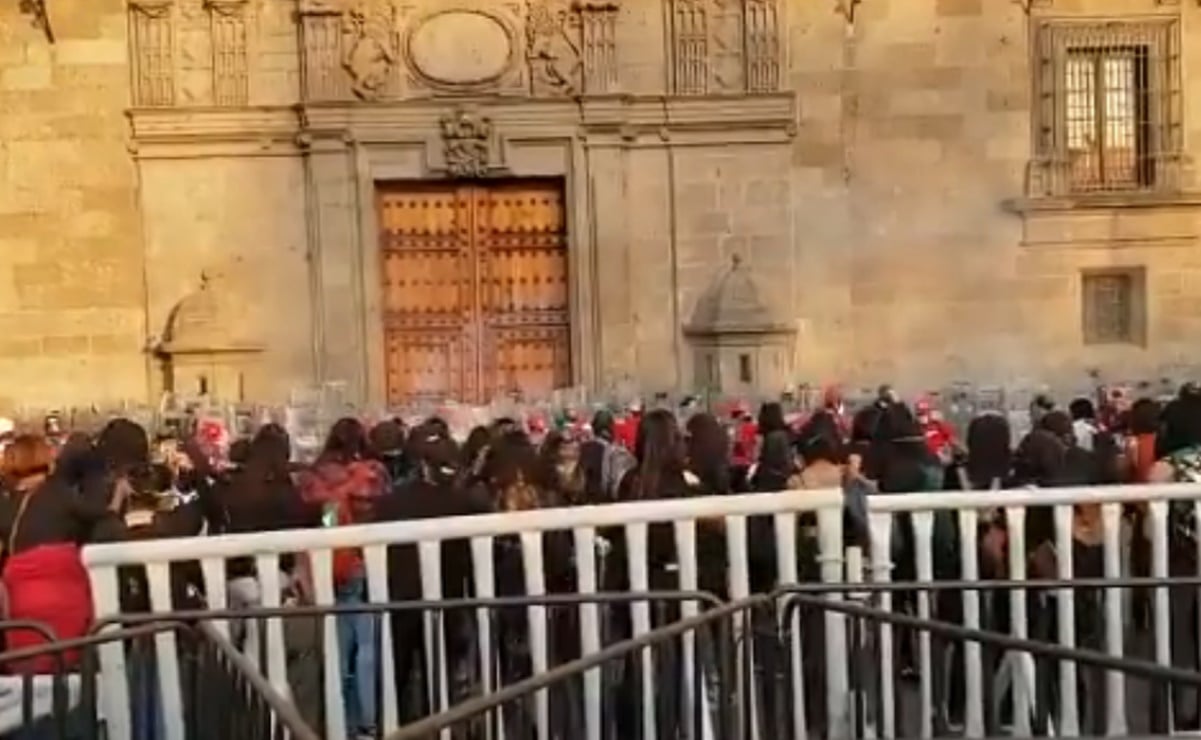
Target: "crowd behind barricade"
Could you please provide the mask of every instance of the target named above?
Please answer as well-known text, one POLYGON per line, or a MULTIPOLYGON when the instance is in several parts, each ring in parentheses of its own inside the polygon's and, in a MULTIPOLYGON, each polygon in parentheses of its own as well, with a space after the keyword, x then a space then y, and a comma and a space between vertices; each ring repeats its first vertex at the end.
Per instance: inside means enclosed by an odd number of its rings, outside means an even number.
MULTIPOLYGON (((233 438, 203 423, 187 433, 151 438, 141 425, 114 418, 94 436, 62 429, 56 418, 37 434, 0 427, 3 460, 0 505, 0 549, 7 616, 45 622, 63 639, 85 633, 92 619, 88 576, 79 558, 85 543, 321 527, 665 498, 843 487, 859 493, 891 494, 926 491, 1201 481, 1201 388, 1186 384, 1170 401, 1112 393, 1074 399, 1064 408, 1045 395, 1030 403, 1030 430, 1016 435, 1006 414, 984 411, 964 425, 950 424, 927 398, 907 405, 887 386, 852 413, 835 389, 805 414, 789 413, 784 403, 764 403, 755 415, 743 404, 718 414, 682 407, 599 410, 590 418, 496 418, 457 441, 445 419, 432 417, 414 424, 391 418, 369 426, 351 417, 334 422, 317 459, 299 465, 287 430, 265 423, 249 438, 233 438)), ((372 736, 378 723, 376 674, 378 618, 365 615, 337 619, 351 732, 372 736)), ((399 702, 409 717, 421 715, 423 622, 417 612, 391 616, 399 702)), ((1072 524, 1074 570, 1078 577, 1103 575, 1100 507, 1079 506, 1072 524)), ((727 588, 725 538, 719 523, 703 523, 697 537, 701 589, 723 596, 727 588)), ((1030 578, 1056 575, 1052 512, 1032 510, 1025 535, 1030 578)), ((1004 578, 1008 561, 1006 524, 1000 517, 984 516, 979 531, 981 578, 1004 578)), ((349 549, 334 554, 333 569, 337 602, 351 604, 367 600, 363 553, 349 549)), ((751 588, 768 591, 777 581, 771 522, 751 522, 751 588)), ((396 601, 422 598, 417 550, 409 545, 389 552, 390 596, 396 601)), ((573 544, 568 534, 546 537, 546 585, 550 592, 574 591, 573 544)), ((502 672, 509 680, 528 672, 523 612, 501 618, 502 672)), ((650 588, 674 589, 678 576, 671 528, 651 528, 650 588)), ((443 546, 443 596, 465 596, 471 580, 471 554, 466 542, 443 546)), ((256 564, 249 559, 228 562, 229 604, 235 608, 260 603, 256 564)), ((497 541, 497 595, 524 593, 520 542, 497 541)), ((178 564, 171 572, 175 608, 202 608, 206 600, 198 564, 178 564)), ((1196 573, 1190 509, 1173 511, 1172 571, 1196 573)), ((936 522, 935 577, 959 577, 957 522, 936 522)), ((624 535, 620 529, 602 533, 608 545, 603 590, 627 590, 624 535)), ((1102 646, 1097 594, 1077 596, 1077 644, 1102 646)), ((282 560, 289 596, 299 602, 314 598, 308 562, 299 555, 282 560)), ((130 613, 150 609, 144 570, 131 568, 121 574, 122 608, 130 613)), ((912 529, 902 520, 894 544, 895 580, 915 579, 912 529)), ((1135 574, 1150 569, 1143 509, 1127 510, 1135 574)), ((955 671, 935 665, 946 724, 963 708, 955 671)), ((798 556, 802 577, 816 578, 816 522, 803 520, 798 556)), ((579 655, 578 630, 563 628, 552 632, 559 660, 579 655)), ((1173 619, 1185 619, 1197 607, 1195 590, 1173 594, 1173 619)), ((1009 608, 1000 596, 986 608, 985 625, 1003 630, 1009 608)), ((961 601, 951 594, 936 599, 939 618, 960 620, 961 601)), ((808 664, 822 666, 819 622, 806 634, 808 664)), ((1196 645, 1172 645, 1186 667, 1196 663, 1196 645)), ((17 673, 47 671, 50 667, 35 660, 4 668, 17 673)), ((36 643, 40 637, 15 631, 8 638, 9 648, 36 643)), ((1136 620, 1146 621, 1149 598, 1136 598, 1136 620)), ((1042 619, 1040 637, 1054 639, 1054 620, 1042 619)), ((616 617, 615 635, 630 634, 629 620, 616 617)), ((851 521, 850 537, 862 536, 867 523, 851 521)), ((1096 699, 1085 699, 1086 716, 1097 719, 1096 699)), ((912 651, 901 651, 904 670, 915 668, 912 651)), ((912 607, 912 594, 900 594, 899 609, 912 607)), ((819 716, 824 702, 808 701, 819 716)))

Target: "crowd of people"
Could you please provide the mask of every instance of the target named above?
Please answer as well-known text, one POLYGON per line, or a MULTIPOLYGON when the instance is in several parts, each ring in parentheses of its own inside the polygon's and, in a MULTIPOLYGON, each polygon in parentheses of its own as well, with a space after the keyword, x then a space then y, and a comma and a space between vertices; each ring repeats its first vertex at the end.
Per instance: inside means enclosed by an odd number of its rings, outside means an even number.
MULTIPOLYGON (((87 543, 335 526, 624 501, 837 487, 880 493, 1201 481, 1201 390, 1189 384, 1169 403, 1110 395, 1072 400, 1065 411, 1041 396, 1031 409, 1032 429, 1017 440, 1005 415, 984 413, 958 431, 942 420, 927 401, 906 404, 885 387, 876 401, 849 414, 835 393, 805 418, 789 418, 778 403, 764 403, 755 417, 740 408, 731 416, 664 408, 597 412, 592 419, 545 429, 507 418, 476 428, 460 443, 439 417, 409 427, 397 419, 368 426, 350 417, 335 423, 316 462, 297 465, 287 433, 277 425, 263 425, 251 439, 236 440, 220 461, 197 437, 152 439, 134 422, 115 418, 96 435, 11 432, 5 440, 0 478, 0 549, 7 616, 45 622, 62 638, 82 635, 92 620, 89 581, 79 551, 87 543)), ((337 619, 350 731, 372 737, 377 724, 377 618, 364 615, 337 619)), ((392 615, 398 693, 408 698, 423 658, 423 623, 418 613, 392 615)), ((1073 522, 1075 571, 1101 576, 1099 509, 1082 505, 1073 522)), ((726 588, 725 534, 702 523, 698 546, 701 587, 722 596, 726 588)), ((1032 577, 1055 575, 1054 534, 1050 512, 1031 511, 1026 537, 1032 577)), ((1005 521, 985 515, 979 532, 981 577, 1004 577, 1008 562, 1005 521)), ((347 549, 334 554, 335 591, 339 604, 367 601, 363 554, 347 549)), ((390 597, 398 601, 422 598, 416 548, 399 546, 390 552, 390 597)), ((546 538, 547 589, 568 592, 575 587, 570 533, 546 538)), ((651 588, 672 588, 677 574, 672 530, 651 528, 651 588)), ((472 582, 468 544, 447 543, 443 556, 444 596, 466 595, 472 582)), ((776 585, 774 544, 769 523, 751 539, 752 586, 762 591, 776 585)), ((198 564, 180 564, 172 570, 174 608, 203 608, 206 596, 198 564)), ((525 590, 518 542, 497 542, 497 594, 520 594, 525 590)), ((252 606, 260 600, 254 560, 228 562, 230 606, 252 606)), ((628 589, 622 531, 603 532, 607 545, 606 590, 628 589)), ((132 567, 121 573, 122 608, 130 612, 150 609, 144 572, 132 567)), ((954 521, 948 535, 936 537, 936 576, 957 577, 959 557, 954 521)), ((298 600, 312 599, 312 582, 303 556, 281 561, 291 593, 298 600)), ((895 581, 914 577, 912 529, 903 527, 894 544, 895 581)), ((1134 506, 1128 513, 1136 569, 1149 567, 1141 510, 1134 506)), ((556 654, 563 660, 578 654, 578 631, 556 631, 556 654)), ((1196 570, 1196 545, 1173 547, 1173 571, 1196 570)), ((802 575, 815 573, 815 542, 799 544, 802 575)), ((1100 639, 1098 626, 1081 608, 1080 644, 1100 639)), ((1172 616, 1186 625, 1197 595, 1181 594, 1172 616)), ((524 670, 519 648, 501 654, 510 677, 524 670)), ((939 598, 940 616, 958 619, 958 598, 939 598)), ((1191 533, 1191 506, 1174 519, 1174 533, 1191 533)), ((8 639, 9 648, 36 643, 40 637, 15 631, 8 639)), ((506 629, 516 646, 524 630, 520 614, 506 629)), ((47 671, 46 661, 31 660, 8 671, 47 671)), ((995 624, 1008 612, 998 604, 995 624)), ((617 634, 630 628, 618 619, 617 634)))

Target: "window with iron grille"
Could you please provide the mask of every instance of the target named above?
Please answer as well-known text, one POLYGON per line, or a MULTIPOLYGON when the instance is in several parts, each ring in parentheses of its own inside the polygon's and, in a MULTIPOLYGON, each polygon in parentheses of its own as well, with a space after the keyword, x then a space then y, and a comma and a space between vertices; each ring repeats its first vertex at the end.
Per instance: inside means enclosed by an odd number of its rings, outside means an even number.
POLYGON ((1037 139, 1037 156, 1031 186, 1034 196, 1173 191, 1179 188, 1178 174, 1182 145, 1182 134, 1178 23, 1172 19, 1112 23, 1043 21, 1036 28, 1037 71, 1035 76, 1037 139))
POLYGON ((1145 274, 1142 269, 1124 269, 1120 270, 1087 272, 1082 275, 1082 311, 1084 344, 1142 344, 1144 340, 1145 312, 1145 274))

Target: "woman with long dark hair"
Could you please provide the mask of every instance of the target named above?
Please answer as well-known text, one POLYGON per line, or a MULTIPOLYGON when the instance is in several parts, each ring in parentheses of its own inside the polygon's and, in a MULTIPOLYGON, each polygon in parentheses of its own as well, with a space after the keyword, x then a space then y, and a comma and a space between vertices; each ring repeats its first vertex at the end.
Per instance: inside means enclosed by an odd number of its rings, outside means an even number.
MULTIPOLYGON (((501 433, 490 446, 484 468, 484 474, 497 511, 514 513, 534 510, 555 504, 555 493, 545 486, 547 461, 542 459, 528 435, 524 431, 514 430, 501 433)), ((510 683, 529 676, 534 668, 533 657, 529 650, 529 614, 527 608, 502 608, 499 617, 501 665, 503 681, 510 683)), ((569 531, 551 530, 542 535, 542 578, 546 593, 573 593, 576 589, 572 535, 569 531)), ((521 538, 515 536, 497 537, 494 543, 496 591, 499 596, 530 595, 521 538)), ((548 607, 551 655, 550 665, 566 662, 579 656, 577 609, 570 607, 548 607)), ((506 712, 511 734, 527 736, 531 718, 506 712)), ((557 722, 560 711, 574 711, 574 705, 568 696, 560 696, 552 689, 552 719, 557 722)))
POLYGON ((697 477, 706 491, 716 495, 731 493, 733 488, 732 482, 730 452, 731 441, 728 433, 711 413, 697 413, 689 418, 687 424, 687 470, 697 477))
POLYGON ((756 492, 779 492, 794 489, 799 485, 799 467, 793 451, 793 444, 787 431, 774 431, 764 436, 758 461, 752 469, 750 477, 751 489, 756 492))
POLYGON ((693 492, 700 482, 690 483, 687 476, 686 448, 676 417, 671 412, 664 409, 656 409, 645 415, 640 423, 635 445, 635 457, 638 462, 637 466, 626 475, 619 487, 619 500, 646 500, 684 497, 693 492))
POLYGON ((579 505, 587 503, 585 491, 587 486, 586 473, 581 464, 581 455, 580 444, 567 433, 559 430, 553 430, 544 438, 539 454, 540 478, 545 497, 544 505, 579 505))
MULTIPOLYGON (((674 414, 664 409, 656 409, 646 414, 639 425, 635 446, 636 467, 627 472, 618 487, 618 501, 636 501, 685 497, 700 492, 699 479, 687 471, 684 440, 674 414)), ((655 524, 650 527, 647 553, 650 585, 651 589, 676 587, 674 535, 670 524, 655 524)), ((625 532, 620 528, 613 528, 604 534, 614 546, 606 570, 613 589, 624 590, 629 589, 625 532)))
MULTIPOLYGON (((216 483, 214 493, 221 522, 221 533, 252 533, 315 526, 319 523, 320 512, 317 507, 304 504, 293 481, 290 468, 290 444, 286 432, 273 424, 260 429, 246 447, 245 458, 239 467, 229 472, 216 483)), ((262 605, 262 593, 258 570, 253 557, 231 559, 227 563, 227 586, 230 609, 254 608, 262 605)), ((280 557, 281 583, 289 583, 294 569, 295 559, 290 555, 280 557)), ((241 639, 243 625, 236 624, 235 640, 241 639)))
POLYGON ((778 402, 765 402, 760 407, 757 419, 757 430, 760 436, 764 437, 774 432, 787 432, 789 429, 782 404, 778 402))
POLYGON ((994 413, 987 413, 970 420, 966 436, 966 456, 955 469, 957 479, 951 482, 961 490, 984 490, 1009 488, 1013 482, 1013 457, 1010 425, 1005 417, 994 413))
MULTIPOLYGON (((704 493, 700 479, 688 471, 685 443, 675 415, 666 409, 656 409, 646 414, 639 424, 635 447, 637 466, 626 474, 619 487, 619 501, 639 501, 687 497, 704 493)), ((621 590, 637 589, 674 590, 680 587, 673 528, 670 523, 656 523, 649 526, 647 548, 647 584, 630 584, 628 563, 630 554, 623 528, 614 528, 604 534, 613 546, 605 568, 612 587, 621 590)), ((700 588, 720 595, 724 594, 726 565, 721 527, 698 521, 697 541, 698 581, 700 588)), ((675 692, 679 677, 660 662, 660 701, 669 715, 674 709, 675 692)), ((664 624, 674 618, 677 608, 674 604, 655 604, 650 606, 652 624, 664 624)), ((618 639, 631 635, 632 630, 628 609, 616 609, 614 613, 614 630, 618 639)), ((634 693, 637 681, 624 681, 622 702, 638 701, 634 693)), ((638 734, 634 727, 620 720, 618 731, 621 736, 634 736, 638 734)), ((631 659, 625 667, 631 676, 642 671, 640 659, 631 659)), ((622 718, 637 716, 632 712, 622 712, 622 718)))

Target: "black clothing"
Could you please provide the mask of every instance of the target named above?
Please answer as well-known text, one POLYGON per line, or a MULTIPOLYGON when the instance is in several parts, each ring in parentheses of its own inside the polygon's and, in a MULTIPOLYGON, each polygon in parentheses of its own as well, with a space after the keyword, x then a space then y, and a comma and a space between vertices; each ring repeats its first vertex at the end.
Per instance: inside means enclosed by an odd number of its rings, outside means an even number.
MULTIPOLYGON (((422 479, 411 479, 381 498, 374 507, 376 522, 396 522, 486 513, 487 509, 478 498, 459 486, 439 486, 422 479)), ((397 698, 402 721, 414 720, 428 713, 424 654, 424 630, 422 614, 419 610, 398 610, 391 613, 397 698), (412 708, 406 701, 415 678, 417 706, 412 708)), ((390 599, 394 601, 413 601, 422 599, 420 559, 416 544, 390 546, 388 553, 390 599)), ((472 574, 470 544, 467 540, 443 541, 441 548, 442 594, 445 599, 461 598, 469 593, 468 585, 472 574)), ((447 656, 451 666, 458 665, 468 649, 464 636, 470 633, 467 623, 474 615, 442 612, 447 646, 447 656)))
MULTIPOLYGON (((216 482, 211 498, 215 501, 221 522, 218 533, 239 534, 316 527, 320 522, 320 508, 304 504, 289 475, 264 478, 255 474, 252 467, 234 472, 228 479, 216 482)), ((237 558, 228 562, 227 578, 251 577, 256 574, 253 558, 237 558)), ((291 571, 294 559, 290 556, 283 556, 280 562, 281 570, 291 571)))
MULTIPOLYGON (((409 482, 380 499, 375 506, 375 519, 380 522, 405 521, 485 513, 489 511, 477 497, 457 486, 439 487, 420 478, 409 482)), ((389 549, 390 590, 393 600, 421 599, 420 564, 415 545, 400 545, 389 549)), ((469 543, 465 541, 449 541, 442 544, 443 595, 449 598, 463 593, 462 584, 471 577, 469 543)))
POLYGON ((93 540, 95 534, 112 533, 115 517, 102 503, 82 497, 64 478, 52 476, 30 493, 11 492, 0 498, 0 536, 5 556, 41 545, 71 543, 82 545, 93 540), (30 497, 17 525, 18 512, 25 497, 30 497), (17 527, 13 538, 14 523, 17 527))

